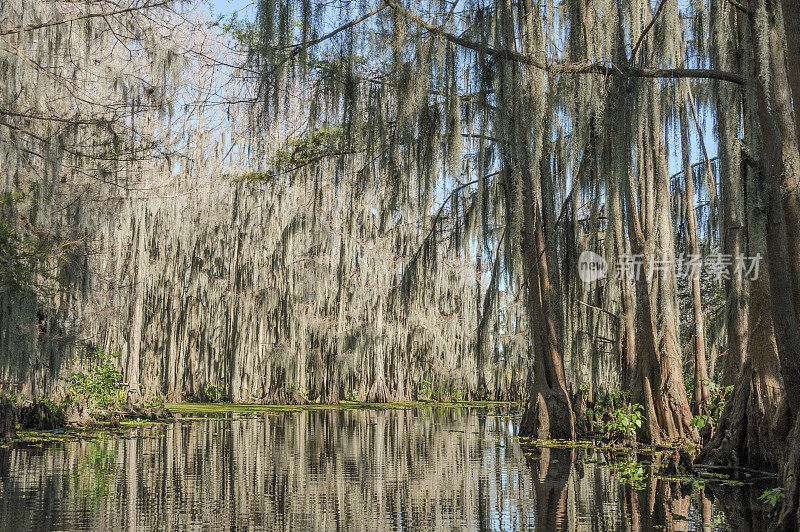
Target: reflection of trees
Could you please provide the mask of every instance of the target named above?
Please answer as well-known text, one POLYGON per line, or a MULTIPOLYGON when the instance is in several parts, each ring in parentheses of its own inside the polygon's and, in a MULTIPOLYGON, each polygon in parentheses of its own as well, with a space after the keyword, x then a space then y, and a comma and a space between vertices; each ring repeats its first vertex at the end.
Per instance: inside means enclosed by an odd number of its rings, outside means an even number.
POLYGON ((535 485, 536 499, 536 521, 538 530, 567 530, 567 486, 574 462, 574 449, 561 449, 541 448, 528 457, 535 485))
MULTIPOLYGON (((714 526, 715 520, 720 520, 720 509, 713 506, 710 490, 694 489, 690 483, 658 478, 659 463, 645 466, 648 474, 641 488, 621 482, 604 454, 591 449, 544 449, 526 449, 527 460, 535 482, 537 530, 617 531, 621 530, 635 532, 657 529, 680 531, 714 526)), ((758 529, 751 525, 748 529, 758 529)))
POLYGON ((160 437, 111 441, 117 465, 109 482, 109 494, 94 512, 76 516, 62 510, 76 508, 81 502, 65 480, 83 461, 79 443, 49 448, 37 456, 23 449, 10 451, 8 477, 4 476, 0 512, 26 523, 41 518, 34 510, 39 496, 26 500, 32 490, 47 489, 53 522, 41 524, 49 528, 67 528, 83 523, 92 527, 174 529, 207 524, 275 529, 288 527, 326 529, 459 528, 507 530, 525 528, 534 514, 534 489, 519 446, 511 440, 508 418, 491 416, 480 410, 432 408, 424 416, 409 410, 317 411, 141 428, 142 435, 164 432, 160 437))
POLYGON ((744 532, 751 531, 761 531, 771 529, 772 522, 769 517, 769 507, 756 498, 766 489, 775 485, 773 484, 761 486, 757 483, 754 487, 725 485, 724 483, 713 483, 708 490, 710 496, 713 497, 714 505, 725 514, 725 523, 728 529, 744 532))
POLYGON ((686 530, 712 524, 721 507, 728 514, 727 525, 734 529, 757 530, 764 521, 763 507, 743 488, 708 488, 703 492, 681 483, 652 477, 659 465, 645 466, 649 472, 640 490, 622 483, 605 454, 591 449, 521 448, 513 439, 515 425, 509 417, 488 415, 486 410, 432 407, 415 410, 324 410, 247 417, 232 413, 229 418, 136 428, 139 437, 98 442, 75 442, 47 447, 0 449, 0 513, 8 528, 33 521, 43 528, 179 529, 203 526, 267 529, 418 529, 644 531, 660 525, 667 530, 686 530))

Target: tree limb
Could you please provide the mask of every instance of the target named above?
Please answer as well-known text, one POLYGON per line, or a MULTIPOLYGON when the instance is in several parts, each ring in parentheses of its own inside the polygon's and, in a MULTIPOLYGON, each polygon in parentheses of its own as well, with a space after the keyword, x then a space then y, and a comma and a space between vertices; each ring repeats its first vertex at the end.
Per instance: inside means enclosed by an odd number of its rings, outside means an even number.
POLYGON ((142 5, 109 12, 95 13, 90 13, 81 15, 66 19, 28 25, 0 31, 0 36, 10 35, 44 28, 86 19, 112 16, 148 9, 160 7, 167 5, 169 1, 165 0, 154 4, 146 4, 142 5))
POLYGON ((630 78, 680 78, 713 79, 731 82, 740 85, 746 85, 746 79, 740 75, 734 73, 709 69, 635 67, 610 63, 594 62, 551 62, 539 59, 533 56, 511 50, 495 48, 486 44, 469 40, 447 32, 438 27, 428 23, 403 7, 394 0, 384 0, 384 2, 408 19, 424 29, 460 46, 503 60, 513 61, 553 73, 576 74, 597 74, 630 78))

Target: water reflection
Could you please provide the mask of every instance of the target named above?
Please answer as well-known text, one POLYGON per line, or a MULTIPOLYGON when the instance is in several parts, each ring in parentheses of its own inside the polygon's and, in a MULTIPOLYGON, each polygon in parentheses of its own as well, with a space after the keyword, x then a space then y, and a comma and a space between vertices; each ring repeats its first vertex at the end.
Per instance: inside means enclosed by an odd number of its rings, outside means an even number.
POLYGON ((236 415, 130 429, 126 436, 101 442, 75 442, 38 448, 0 449, 0 529, 173 529, 220 528, 349 530, 433 529, 514 530, 651 530, 655 525, 677 530, 696 530, 723 521, 706 493, 692 486, 650 478, 641 486, 622 485, 603 455, 586 449, 522 449, 515 438, 516 418, 504 408, 429 408, 416 409, 325 411, 236 415))

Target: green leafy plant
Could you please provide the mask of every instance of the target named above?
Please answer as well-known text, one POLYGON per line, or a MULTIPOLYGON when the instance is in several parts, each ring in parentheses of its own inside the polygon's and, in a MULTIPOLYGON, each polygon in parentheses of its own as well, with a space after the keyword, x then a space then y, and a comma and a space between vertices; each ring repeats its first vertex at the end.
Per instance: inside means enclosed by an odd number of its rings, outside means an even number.
POLYGON ((124 390, 122 389, 123 375, 116 367, 114 360, 118 355, 107 354, 102 348, 95 348, 88 352, 86 358, 86 372, 73 372, 68 379, 69 392, 72 397, 82 397, 86 399, 89 406, 93 408, 106 409, 121 404, 124 399, 124 390))
POLYGON ((203 393, 203 398, 205 402, 215 403, 224 401, 229 397, 223 385, 209 385, 204 388, 203 393))
POLYGON ((490 389, 486 388, 484 389, 479 389, 476 393, 476 397, 475 395, 476 400, 481 401, 487 401, 491 400, 492 396, 492 392, 490 389))
POLYGON ((702 381, 707 385, 709 390, 710 400, 707 404, 708 414, 699 415, 694 417, 691 424, 699 430, 702 430, 708 423, 713 428, 718 424, 719 418, 725 406, 728 399, 732 393, 734 388, 732 385, 726 386, 722 386, 708 379, 702 381))
POLYGON ((698 431, 703 429, 706 426, 710 419, 710 416, 704 414, 700 414, 693 417, 690 423, 691 426, 696 428, 698 431))
POLYGON ((628 460, 614 465, 614 472, 618 474, 621 481, 619 482, 631 485, 636 490, 641 490, 645 488, 647 475, 642 465, 634 460, 628 460))
POLYGON ((625 439, 631 439, 635 437, 636 432, 642 425, 644 418, 643 407, 637 403, 618 408, 611 413, 611 418, 606 424, 606 434, 612 439, 622 438, 625 439))
POLYGON ((782 500, 785 496, 781 487, 778 487, 764 491, 757 499, 765 502, 774 507, 778 502, 782 500))
POLYGON ((347 393, 346 400, 352 402, 360 402, 358 395, 354 390, 352 390, 347 393))
POLYGON ((417 390, 417 401, 431 401, 433 397, 433 390, 432 386, 430 382, 426 380, 422 380, 418 385, 417 390))
POLYGON ((464 393, 462 390, 458 389, 452 389, 449 394, 452 402, 462 402, 464 399, 464 393))
POLYGON ((145 404, 146 407, 153 409, 160 409, 164 407, 166 403, 166 399, 164 395, 160 394, 154 394, 145 404))
POLYGON ((240 44, 249 47, 256 48, 261 45, 258 28, 254 23, 242 21, 233 16, 221 24, 222 29, 225 34, 229 35, 240 44))
POLYGON ((613 388, 608 391, 606 395, 607 401, 613 406, 620 405, 630 398, 630 392, 622 390, 621 388, 613 388))
POLYGON ((13 404, 25 402, 26 398, 25 394, 17 394, 13 392, 0 392, 0 402, 6 399, 13 404))

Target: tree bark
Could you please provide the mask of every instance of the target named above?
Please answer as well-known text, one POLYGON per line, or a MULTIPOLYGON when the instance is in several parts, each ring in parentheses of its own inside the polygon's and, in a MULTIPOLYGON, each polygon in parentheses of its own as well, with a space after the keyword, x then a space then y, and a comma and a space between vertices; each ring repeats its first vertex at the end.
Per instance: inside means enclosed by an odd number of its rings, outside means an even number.
MULTIPOLYGON (((782 455, 782 442, 788 430, 788 414, 779 359, 779 350, 773 320, 773 298, 771 280, 774 264, 771 260, 760 268, 759 275, 750 283, 748 357, 732 397, 726 405, 712 438, 697 458, 699 463, 730 467, 743 467, 765 470, 774 470, 782 455)), ((757 178, 751 178, 747 189, 748 209, 749 248, 751 253, 765 255, 769 252, 769 229, 768 216, 761 207, 770 191, 768 184, 757 178)), ((749 176, 759 173, 750 171, 749 176)), ((780 202, 772 202, 779 207, 780 202)))
MULTIPOLYGON (((520 435, 541 438, 554 438, 573 439, 575 434, 574 414, 566 386, 563 356, 559 336, 561 328, 558 315, 553 307, 557 290, 552 284, 549 268, 550 261, 537 194, 538 189, 534 171, 537 167, 531 153, 531 129, 522 117, 525 104, 520 90, 508 91, 506 87, 521 87, 523 82, 519 62, 505 62, 500 65, 497 98, 501 108, 500 119, 505 121, 506 131, 512 132, 510 141, 502 147, 509 175, 520 180, 522 217, 521 226, 522 260, 525 274, 529 325, 534 355, 534 376, 533 389, 529 391, 529 403, 520 424, 520 435)), ((516 48, 513 19, 514 8, 509 0, 501 4, 499 17, 505 20, 503 38, 508 49, 516 48)), ((510 188, 514 180, 506 188, 506 195, 511 194, 510 188)), ((510 205, 517 198, 511 198, 510 205)))
POLYGON ((645 350, 649 359, 639 366, 639 381, 634 390, 634 401, 647 400, 648 395, 652 395, 657 423, 648 422, 647 441, 658 444, 661 440, 694 439, 697 433, 691 426, 691 413, 684 385, 681 356, 677 330, 675 271, 674 267, 675 247, 671 214, 668 163, 657 83, 647 88, 646 101, 650 110, 652 122, 647 134, 651 150, 645 151, 651 155, 651 164, 646 167, 652 170, 640 178, 651 183, 653 208, 653 226, 649 234, 644 234, 647 244, 644 249, 646 263, 655 259, 655 251, 659 250, 663 264, 657 276, 654 270, 652 282, 648 282, 647 276, 640 282, 642 294, 639 300, 645 322, 645 333, 655 345, 645 350))
POLYGON ((766 235, 772 297, 772 310, 781 371, 786 389, 793 392, 786 395, 793 419, 800 411, 800 327, 795 306, 800 304, 800 298, 794 288, 800 288, 800 156, 793 124, 790 119, 785 64, 782 59, 784 51, 777 31, 783 31, 782 23, 778 29, 780 7, 775 4, 775 0, 762 0, 750 20, 755 49, 754 53, 758 96, 757 111, 762 141, 760 176, 769 192, 769 211, 766 235), (766 28, 767 36, 758 31, 761 27, 766 28), (779 53, 779 59, 770 56, 779 53), (763 60, 769 56, 772 62, 763 60))
MULTIPOLYGON (((636 370, 633 391, 633 401, 643 406, 646 419, 638 437, 642 441, 658 445, 665 439, 676 439, 692 433, 688 429, 690 418, 688 402, 683 389, 683 401, 671 395, 675 390, 668 387, 669 372, 675 370, 671 367, 674 359, 661 356, 660 352, 656 324, 649 291, 649 283, 644 272, 648 266, 645 259, 642 269, 634 280, 635 285, 638 316, 638 326, 636 336, 636 370)), ((627 213, 632 255, 642 257, 645 237, 636 208, 636 203, 632 193, 634 189, 632 170, 628 173, 627 200, 627 213)), ((681 370, 678 366, 678 376, 681 370)))
MULTIPOLYGON (((722 206, 723 216, 721 234, 723 252, 732 257, 738 257, 744 254, 744 235, 745 223, 740 155, 741 151, 738 140, 739 116, 741 105, 741 90, 726 84, 716 84, 717 110, 717 124, 718 128, 722 206)), ((727 315, 727 351, 724 362, 721 382, 723 386, 733 385, 738 382, 740 374, 745 362, 748 330, 747 286, 741 276, 732 275, 725 283, 727 315)), ((725 0, 713 0, 712 5, 712 33, 714 56, 714 63, 721 67, 733 68, 735 63, 735 50, 731 43, 731 34, 736 35, 735 9, 725 0)))
POLYGON ((8 398, 3 398, 0 402, 0 442, 9 442, 17 437, 16 430, 17 419, 15 407, 8 398))
MULTIPOLYGON (((694 394, 692 404, 692 410, 695 415, 707 413, 707 407, 710 401, 708 382, 704 317, 702 305, 702 296, 699 275, 692 275, 690 280, 692 295, 692 303, 695 325, 694 374, 694 394)), ((699 256, 699 247, 697 241, 697 225, 694 204, 694 182, 690 156, 690 149, 688 134, 688 115, 685 103, 680 109, 682 154, 684 175, 684 199, 686 231, 689 253, 693 256, 699 256)))
POLYGON ((781 483, 783 488, 784 498, 777 524, 778 529, 787 531, 796 531, 800 526, 800 415, 795 420, 793 427, 787 442, 787 454, 781 472, 781 483))
POLYGON ((786 56, 788 69, 788 79, 791 89, 794 111, 795 127, 800 135, 800 0, 783 0, 782 4, 787 50, 786 56))
POLYGON ((540 439, 553 438, 574 439, 574 416, 570 399, 567 393, 562 353, 560 349, 557 327, 550 303, 550 284, 547 266, 547 256, 538 209, 533 194, 532 174, 528 171, 523 171, 523 207, 524 211, 523 242, 523 260, 528 277, 527 297, 534 352, 534 387, 529 404, 521 420, 520 435, 534 436, 540 439))
MULTIPOLYGON (((623 376, 620 383, 627 388, 635 376, 636 352, 636 332, 635 311, 633 289, 630 278, 624 274, 620 280, 622 298, 623 336, 621 347, 623 376)), ((623 219, 618 179, 618 174, 613 173, 608 180, 610 211, 616 251, 617 256, 622 256, 628 253, 624 238, 623 219)), ((606 157, 610 159, 610 142, 606 150, 606 157)), ((610 170, 612 166, 609 159, 604 166, 610 170)))

